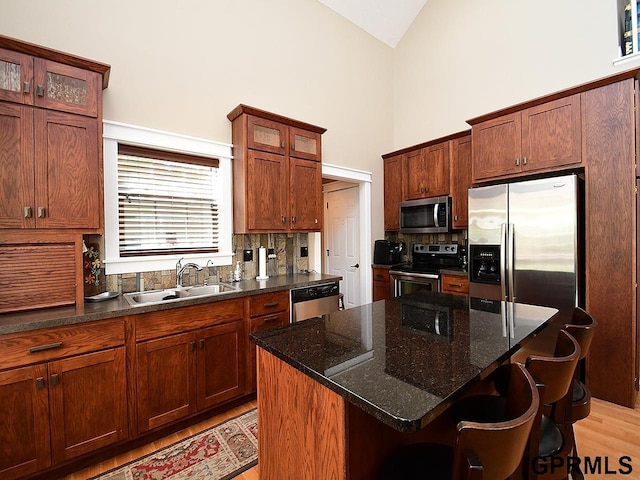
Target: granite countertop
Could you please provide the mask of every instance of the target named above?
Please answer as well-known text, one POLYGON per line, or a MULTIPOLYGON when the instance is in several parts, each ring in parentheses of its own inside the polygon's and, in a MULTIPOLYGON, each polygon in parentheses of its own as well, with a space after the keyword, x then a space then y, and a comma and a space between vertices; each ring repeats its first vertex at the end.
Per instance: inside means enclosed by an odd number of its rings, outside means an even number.
POLYGON ((520 304, 492 302, 462 296, 425 292, 389 300, 385 300, 272 329, 251 334, 250 339, 259 346, 338 394, 371 415, 399 431, 418 431, 452 404, 451 403, 543 329, 546 322, 557 313, 557 309, 520 304))
POLYGON ((82 307, 71 306, 29 311, 16 313, 0 314, 0 335, 98 320, 181 307, 198 304, 209 303, 235 298, 297 288, 341 279, 342 277, 311 272, 287 275, 273 276, 266 280, 257 281, 253 279, 232 283, 240 290, 212 296, 183 299, 176 301, 166 301, 160 304, 139 306, 132 307, 123 296, 97 303, 87 303, 82 307))

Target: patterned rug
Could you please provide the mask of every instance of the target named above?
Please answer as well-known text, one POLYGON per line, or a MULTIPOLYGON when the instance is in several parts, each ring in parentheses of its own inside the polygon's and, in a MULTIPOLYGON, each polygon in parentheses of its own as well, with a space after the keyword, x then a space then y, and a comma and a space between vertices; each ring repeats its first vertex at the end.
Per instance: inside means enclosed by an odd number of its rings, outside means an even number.
POLYGON ((257 410, 253 409, 247 412, 185 439, 88 480, 229 480, 257 464, 257 410))

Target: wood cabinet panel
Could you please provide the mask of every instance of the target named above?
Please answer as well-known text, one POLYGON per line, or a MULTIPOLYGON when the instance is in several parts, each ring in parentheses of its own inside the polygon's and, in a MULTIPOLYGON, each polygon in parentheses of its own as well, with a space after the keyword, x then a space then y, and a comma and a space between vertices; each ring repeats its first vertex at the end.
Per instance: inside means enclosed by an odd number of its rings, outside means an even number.
POLYGON ((0 369, 8 368, 47 361, 52 359, 66 357, 117 346, 124 344, 124 319, 112 319, 74 325, 55 327, 33 331, 28 334, 18 333, 0 336, 0 344, 2 351, 0 358, 0 369))
POLYGON ((243 298, 224 300, 215 302, 141 314, 135 316, 136 328, 136 341, 146 340, 216 325, 243 318, 244 314, 243 298))
POLYGON ((248 151, 247 186, 247 198, 248 226, 250 230, 281 231, 288 229, 289 221, 288 189, 289 166, 287 157, 255 151, 248 151))
POLYGON ((104 351, 77 356, 51 362, 49 366, 49 388, 50 400, 53 462, 58 463, 128 438, 125 360, 125 351, 124 346, 104 351))
POLYGON ((85 117, 37 109, 35 113, 36 137, 36 196, 35 213, 37 226, 47 228, 100 228, 101 194, 101 176, 102 168, 100 162, 97 125, 95 120, 85 117))
POLYGON ((468 227, 468 190, 472 183, 472 178, 471 171, 472 167, 471 160, 472 155, 471 136, 469 135, 451 141, 451 177, 452 215, 452 227, 455 229, 462 229, 468 227))
POLYGON ((289 291, 285 289, 285 291, 256 295, 248 297, 248 307, 249 315, 252 317, 263 315, 267 315, 272 313, 284 311, 289 309, 289 291))
POLYGON ((469 282, 468 277, 465 277, 456 275, 442 274, 441 277, 441 291, 444 293, 449 293, 463 295, 468 295, 469 289, 469 282))
POLYGON ((378 268, 372 267, 373 283, 373 301, 376 301, 384 299, 388 299, 392 297, 390 285, 389 269, 385 268, 378 268))
POLYGON ((287 151, 287 146, 286 142, 287 136, 287 127, 281 123, 257 117, 252 115, 247 115, 247 146, 248 148, 281 155, 285 155, 287 151))
POLYGON ((26 214, 25 208, 33 209, 35 184, 33 140, 33 112, 31 108, 0 102, 0 168, 0 228, 35 228, 35 216, 26 214))
POLYGON ((347 455, 345 438, 347 434, 347 410, 345 402, 340 396, 286 364, 264 350, 258 349, 258 377, 260 394, 258 398, 258 422, 261 426, 259 443, 260 479, 273 480, 285 478, 340 479, 347 478, 347 455), (325 454, 320 457, 315 453, 322 449, 325 454), (296 405, 296 408, 283 408, 283 405, 296 405), (302 403, 298 399, 306 399, 302 403))
POLYGON ((190 332, 158 339, 142 342, 136 345, 137 371, 137 400, 138 432, 144 432, 172 422, 193 413, 196 409, 196 380, 195 376, 196 348, 196 337, 194 332, 190 332))
POLYGON ((294 127, 289 127, 289 140, 290 150, 289 155, 292 157, 300 158, 317 161, 321 161, 321 133, 313 132, 294 127))
POLYGON ((289 182, 290 188, 290 228, 297 231, 302 230, 308 230, 310 231, 319 230, 322 223, 322 180, 321 163, 313 161, 298 159, 291 159, 289 168, 290 170, 290 178, 289 182))
POLYGON ((637 329, 636 308, 636 227, 635 158, 636 140, 634 106, 634 79, 627 80, 591 90, 582 94, 586 173, 585 185, 586 195, 586 239, 585 243, 586 287, 586 310, 598 320, 598 328, 592 342, 587 363, 587 382, 592 394, 599 398, 633 408, 636 396, 637 329))
POLYGON ((96 117, 98 114, 99 105, 101 98, 101 77, 98 73, 45 59, 34 58, 34 103, 37 107, 96 117))
POLYGON ((577 94, 530 108, 522 112, 522 171, 532 171, 547 168, 581 163, 581 117, 580 94, 577 94))
POLYGON ((17 103, 32 104, 33 102, 32 86, 33 68, 33 60, 31 56, 22 53, 0 48, 0 101, 8 101, 17 103))
POLYGON ((385 231, 394 231, 399 230, 399 205, 403 198, 403 166, 402 155, 397 155, 383 160, 384 164, 384 227, 385 231))
POLYGON ((520 112, 518 112, 483 122, 472 127, 472 166, 473 180, 476 182, 492 178, 519 173, 520 169, 520 160, 522 129, 522 125, 520 112))
POLYGON ((197 405, 198 409, 211 407, 240 396, 245 393, 245 374, 246 370, 245 359, 246 343, 248 339, 243 320, 239 320, 234 322, 209 328, 199 332, 197 336, 198 348, 197 357, 197 405))
POLYGON ((47 376, 47 369, 45 364, 31 366, 0 372, 0 404, 11 408, 0 408, 0 443, 2 447, 2 455, 0 455, 0 478, 11 480, 26 476, 51 465, 50 446, 50 433, 48 391, 45 387, 45 380, 47 376))
POLYGON ((406 200, 448 195, 449 193, 449 146, 447 141, 437 144, 425 147, 418 150, 407 153, 405 157, 405 167, 406 171, 404 184, 405 188, 404 196, 406 200))

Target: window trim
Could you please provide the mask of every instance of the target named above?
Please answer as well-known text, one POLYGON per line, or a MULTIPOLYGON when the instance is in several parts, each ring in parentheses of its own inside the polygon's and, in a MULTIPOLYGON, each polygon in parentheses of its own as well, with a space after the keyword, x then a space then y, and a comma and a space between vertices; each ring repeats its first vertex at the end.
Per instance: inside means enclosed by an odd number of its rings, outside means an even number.
POLYGON ((173 269, 180 258, 203 265, 207 264, 216 266, 232 264, 232 235, 233 231, 232 218, 232 145, 220 142, 106 120, 103 120, 104 206, 105 229, 104 238, 104 262, 106 275, 173 269), (218 159, 221 188, 220 212, 219 217, 221 234, 218 253, 213 253, 138 256, 134 257, 120 257, 119 248, 117 177, 118 143, 153 149, 157 149, 218 159))

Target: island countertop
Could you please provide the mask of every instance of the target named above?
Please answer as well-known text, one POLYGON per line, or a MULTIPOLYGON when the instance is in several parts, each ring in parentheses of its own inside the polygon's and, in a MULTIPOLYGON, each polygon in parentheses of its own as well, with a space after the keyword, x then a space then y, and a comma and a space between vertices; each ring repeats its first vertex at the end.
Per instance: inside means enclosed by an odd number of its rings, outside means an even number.
POLYGON ((469 297, 425 292, 370 304, 252 334, 250 339, 260 347, 331 390, 377 419, 399 431, 418 431, 449 407, 456 399, 543 330, 558 311, 553 308, 505 302, 491 302, 469 297))

